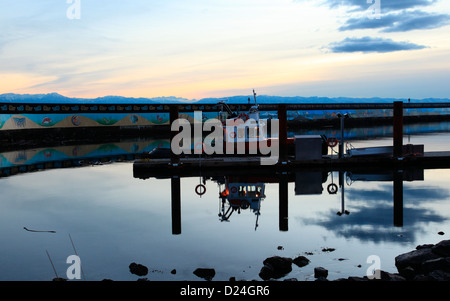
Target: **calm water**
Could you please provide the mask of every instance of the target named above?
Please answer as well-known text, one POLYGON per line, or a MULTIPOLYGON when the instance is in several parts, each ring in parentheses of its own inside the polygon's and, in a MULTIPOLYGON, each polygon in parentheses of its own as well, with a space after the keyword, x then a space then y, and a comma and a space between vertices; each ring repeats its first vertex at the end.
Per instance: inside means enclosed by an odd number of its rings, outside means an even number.
MULTIPOLYGON (((234 213, 224 222, 219 215, 223 207, 219 195, 224 186, 211 178, 206 181, 206 193, 200 196, 195 193, 195 188, 201 181, 200 177, 181 178, 181 234, 173 234, 170 179, 139 179, 134 177, 132 160, 75 168, 52 169, 0 178, 1 199, 0 204, 0 280, 52 280, 55 274, 46 252, 50 254, 58 276, 66 278, 67 257, 75 253, 71 243, 71 238, 82 261, 83 271, 87 280, 135 280, 139 277, 130 273, 128 267, 133 261, 149 267, 148 280, 203 280, 192 274, 196 268, 215 268, 216 274, 213 280, 227 280, 231 277, 248 280, 257 279, 265 258, 276 255, 293 258, 302 254, 311 260, 310 264, 302 268, 293 265, 293 271, 284 278, 294 277, 300 280, 314 280, 313 267, 321 266, 329 270, 329 279, 365 275, 372 262, 367 262, 368 255, 379 255, 382 270, 396 272, 394 257, 415 248, 418 244, 435 243, 447 238, 450 231, 450 171, 445 169, 417 171, 416 181, 403 181, 403 209, 402 226, 394 226, 394 209, 393 182, 388 175, 345 174, 344 189, 340 188, 336 194, 328 194, 328 184, 339 184, 339 173, 307 175, 315 194, 303 194, 301 183, 306 179, 304 174, 293 175, 288 185, 288 212, 287 229, 280 229, 279 186, 277 182, 263 184, 265 197, 260 203, 259 216, 251 208, 234 213), (56 233, 30 232, 23 229, 50 230, 56 233), (325 252, 323 248, 334 248, 333 252, 325 252), (350 214, 336 214, 344 210, 350 214)), ((425 151, 450 150, 450 131, 435 133, 405 135, 405 143, 425 144, 425 151)), ((371 139, 352 139, 353 147, 385 145, 393 145, 390 137, 375 137, 371 139)))

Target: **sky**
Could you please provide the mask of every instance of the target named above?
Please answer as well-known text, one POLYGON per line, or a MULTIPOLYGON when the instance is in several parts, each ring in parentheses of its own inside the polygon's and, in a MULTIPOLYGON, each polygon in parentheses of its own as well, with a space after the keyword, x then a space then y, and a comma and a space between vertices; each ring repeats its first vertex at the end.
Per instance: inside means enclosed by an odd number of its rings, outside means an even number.
POLYGON ((251 94, 254 88, 259 95, 341 97, 385 97, 418 99, 431 98, 450 98, 450 0, 183 0, 0 0, 0 93, 34 94, 57 93, 70 97, 93 98, 111 95, 130 97, 152 97, 173 96, 191 99, 251 94))

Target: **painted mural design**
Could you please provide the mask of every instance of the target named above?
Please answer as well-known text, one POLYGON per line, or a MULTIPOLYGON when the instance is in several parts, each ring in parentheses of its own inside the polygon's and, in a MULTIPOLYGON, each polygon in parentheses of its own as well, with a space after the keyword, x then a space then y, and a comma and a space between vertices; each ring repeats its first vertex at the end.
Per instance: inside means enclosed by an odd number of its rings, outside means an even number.
MULTIPOLYGON (((13 130, 43 128, 97 127, 110 126, 142 126, 165 125, 170 123, 169 105, 119 104, 52 104, 28 103, 30 104, 0 104, 0 130, 13 130)), ((304 121, 322 119, 336 118, 337 110, 314 109, 288 110, 287 115, 289 121, 304 121)), ((191 110, 187 112, 180 111, 179 116, 192 122, 194 118, 194 111, 202 111, 202 121, 218 117, 217 106, 209 105, 191 105, 183 104, 184 110, 191 110)), ((347 113, 354 118, 381 117, 392 117, 393 113, 392 109, 360 109, 339 110, 340 113, 347 113)), ((444 106, 431 108, 405 108, 404 116, 445 115, 450 114, 450 108, 444 106)), ((261 118, 266 119, 277 118, 277 111, 262 111, 260 113, 261 118)), ((229 105, 233 111, 244 111, 248 109, 245 105, 229 105)))

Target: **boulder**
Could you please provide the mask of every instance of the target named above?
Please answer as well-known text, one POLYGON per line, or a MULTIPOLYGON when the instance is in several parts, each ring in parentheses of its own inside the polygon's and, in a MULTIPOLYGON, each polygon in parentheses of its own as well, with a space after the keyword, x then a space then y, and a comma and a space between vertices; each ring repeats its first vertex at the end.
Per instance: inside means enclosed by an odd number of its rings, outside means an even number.
POLYGON ((395 273, 391 273, 384 271, 380 270, 380 280, 385 281, 406 281, 406 279, 401 275, 395 273))
POLYGON ((277 279, 282 277, 292 271, 292 258, 281 257, 279 256, 269 257, 269 258, 265 259, 263 263, 264 265, 261 269, 259 276, 264 280, 268 280, 272 278, 277 279))
POLYGON ((326 279, 328 275, 328 270, 322 267, 315 267, 314 270, 314 277, 320 279, 322 279, 320 278, 326 279))
POLYGON ((450 240, 444 240, 434 245, 429 244, 417 246, 416 250, 400 255, 395 258, 395 264, 400 274, 408 280, 425 281, 435 280, 438 281, 447 281, 450 277, 450 240))
POLYGON ((416 274, 415 270, 411 267, 407 267, 401 270, 400 275, 406 279, 407 280, 413 280, 416 275, 416 274))
POLYGON ((428 274, 428 277, 433 281, 450 281, 450 273, 440 270, 435 270, 428 274))
POLYGON ((145 266, 134 262, 129 265, 129 269, 131 273, 136 275, 139 276, 144 276, 148 274, 148 268, 145 266))
POLYGON ((198 268, 193 272, 197 277, 202 278, 209 281, 212 280, 215 275, 215 270, 211 268, 198 268))
POLYGON ((310 260, 304 256, 299 256, 293 259, 293 263, 299 267, 303 267, 309 264, 310 260))
POLYGON ((446 272, 450 272, 450 257, 442 257, 440 258, 428 260, 422 263, 421 270, 426 274, 430 273, 435 270, 441 270, 446 272))
POLYGON ((410 266, 416 273, 421 273, 421 267, 422 263, 428 260, 435 259, 440 257, 433 252, 432 253, 432 248, 421 248, 397 256, 395 259, 395 265, 400 273, 402 273, 402 270, 410 266))
POLYGON ((450 240, 443 240, 432 247, 431 249, 433 252, 434 253, 442 257, 450 257, 450 240))
POLYGON ((431 244, 422 244, 424 245, 420 245, 416 246, 417 251, 419 249, 431 248, 435 245, 431 244))

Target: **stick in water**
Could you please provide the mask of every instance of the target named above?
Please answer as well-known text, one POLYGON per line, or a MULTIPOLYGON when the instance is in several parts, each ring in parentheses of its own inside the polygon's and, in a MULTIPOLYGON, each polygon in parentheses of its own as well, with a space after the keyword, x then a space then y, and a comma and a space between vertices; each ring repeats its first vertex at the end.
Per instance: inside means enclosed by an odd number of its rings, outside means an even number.
POLYGON ((43 232, 52 233, 56 233, 56 231, 44 231, 32 230, 25 227, 24 228, 25 230, 31 232, 43 232))
MULTIPOLYGON (((69 237, 73 248, 75 253, 75 255, 79 256, 76 250, 75 246, 71 237, 70 233, 69 232, 69 237)), ((82 275, 83 273, 83 279, 86 280, 86 277, 85 277, 83 269, 81 264, 80 264, 82 275)))
POLYGON ((47 250, 46 251, 47 255, 50 261, 53 268, 54 272, 56 276, 56 278, 59 278, 53 263, 49 254, 47 250))

